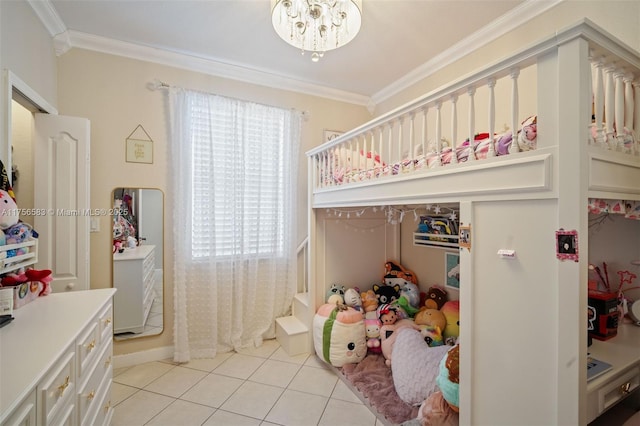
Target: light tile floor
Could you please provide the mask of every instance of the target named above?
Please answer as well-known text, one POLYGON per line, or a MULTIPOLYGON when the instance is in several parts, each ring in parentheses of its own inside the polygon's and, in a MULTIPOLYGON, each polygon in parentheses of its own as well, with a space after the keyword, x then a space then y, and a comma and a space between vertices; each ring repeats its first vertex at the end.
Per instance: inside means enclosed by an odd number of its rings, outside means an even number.
POLYGON ((222 354, 213 359, 200 359, 179 365, 169 360, 153 362, 115 370, 111 401, 115 406, 112 426, 160 425, 173 426, 208 425, 269 425, 302 426, 322 425, 331 426, 379 426, 384 425, 335 374, 313 355, 288 356, 275 340, 268 340, 258 349, 222 354))

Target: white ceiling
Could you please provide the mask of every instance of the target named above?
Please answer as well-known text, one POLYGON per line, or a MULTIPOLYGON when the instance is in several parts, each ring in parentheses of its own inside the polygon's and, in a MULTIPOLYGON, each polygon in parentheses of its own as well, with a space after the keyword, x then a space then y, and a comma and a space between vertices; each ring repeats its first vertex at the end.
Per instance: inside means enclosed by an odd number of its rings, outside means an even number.
POLYGON ((311 62, 309 53, 303 56, 298 50, 279 39, 272 27, 268 0, 28 0, 56 40, 60 53, 72 47, 79 47, 164 63, 232 78, 364 104, 378 102, 425 76, 435 68, 480 46, 556 4, 559 0, 363 0, 362 30, 351 43, 339 49, 330 51, 317 63, 311 62))

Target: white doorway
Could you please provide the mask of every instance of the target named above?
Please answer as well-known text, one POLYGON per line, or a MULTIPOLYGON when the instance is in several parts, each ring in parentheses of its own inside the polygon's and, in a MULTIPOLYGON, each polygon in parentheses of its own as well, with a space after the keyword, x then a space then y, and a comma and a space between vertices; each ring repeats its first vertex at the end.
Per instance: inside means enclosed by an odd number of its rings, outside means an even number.
POLYGON ((52 287, 54 292, 89 289, 90 246, 89 241, 90 217, 90 198, 89 149, 90 140, 89 121, 83 118, 59 116, 54 108, 10 71, 5 71, 6 145, 0 142, 3 161, 12 181, 16 178, 16 199, 21 212, 42 212, 42 214, 21 214, 19 219, 33 226, 38 234, 38 262, 34 268, 51 270, 53 277, 52 287))

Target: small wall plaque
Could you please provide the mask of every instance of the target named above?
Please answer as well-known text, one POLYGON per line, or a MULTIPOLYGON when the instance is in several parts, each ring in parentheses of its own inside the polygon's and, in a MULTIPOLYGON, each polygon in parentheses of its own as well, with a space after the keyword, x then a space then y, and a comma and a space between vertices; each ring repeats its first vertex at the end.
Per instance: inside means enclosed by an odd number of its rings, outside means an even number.
POLYGON ((130 135, 126 139, 126 161, 128 162, 153 164, 153 141, 151 138, 141 125, 138 125, 130 135))

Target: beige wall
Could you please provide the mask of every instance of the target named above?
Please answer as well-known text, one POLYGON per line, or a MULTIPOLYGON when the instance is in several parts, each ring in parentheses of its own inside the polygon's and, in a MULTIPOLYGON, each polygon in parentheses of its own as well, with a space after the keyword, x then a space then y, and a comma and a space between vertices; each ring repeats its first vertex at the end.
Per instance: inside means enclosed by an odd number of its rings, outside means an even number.
MULTIPOLYGON (((169 190, 170 162, 167 156, 168 131, 167 114, 167 92, 163 90, 151 91, 146 86, 157 78, 169 84, 308 112, 309 119, 303 122, 299 180, 297 241, 302 241, 307 234, 307 222, 306 151, 321 143, 323 128, 347 130, 368 120, 370 116, 365 108, 315 97, 263 87, 130 59, 73 48, 58 59, 59 114, 86 117, 91 121, 91 208, 110 208, 111 191, 116 187, 151 187, 161 189, 165 194, 165 315, 165 331, 161 336, 116 343, 114 351, 116 355, 173 345, 172 331, 173 309, 172 231, 175 225, 180 229, 180 218, 174 218, 171 209, 172 195, 169 190), (125 139, 138 125, 142 125, 154 142, 154 164, 125 163, 125 139)), ((91 234, 91 288, 111 287, 111 248, 110 217, 100 217, 100 232, 91 234)))
POLYGON ((0 1, 0 62, 1 68, 10 70, 51 104, 55 105, 57 101, 56 79, 57 77, 56 58, 51 37, 32 9, 26 1, 0 1))
POLYGON ((569 0, 560 4, 504 36, 469 54, 459 60, 397 94, 379 103, 376 107, 375 115, 382 114, 435 89, 445 85, 454 79, 469 73, 483 65, 497 61, 546 37, 551 37, 556 31, 570 26, 586 17, 635 49, 640 51, 640 2, 625 0, 569 0))

